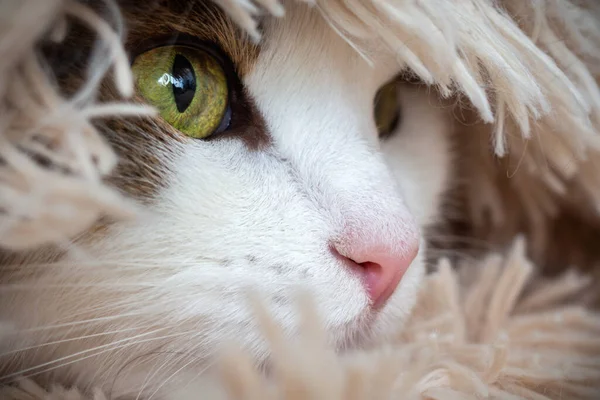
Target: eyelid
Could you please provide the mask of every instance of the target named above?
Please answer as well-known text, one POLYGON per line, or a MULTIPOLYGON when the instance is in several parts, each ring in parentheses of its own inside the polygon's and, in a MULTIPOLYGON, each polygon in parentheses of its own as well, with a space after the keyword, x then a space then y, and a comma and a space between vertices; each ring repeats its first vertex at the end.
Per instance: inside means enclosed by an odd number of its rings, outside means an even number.
POLYGON ((221 65, 229 82, 230 92, 230 99, 233 94, 234 88, 238 88, 242 86, 236 67, 231 59, 222 49, 218 44, 212 41, 202 39, 195 36, 178 32, 168 35, 161 35, 140 41, 130 46, 130 62, 130 66, 133 66, 136 58, 142 54, 157 48, 167 46, 187 46, 205 52, 217 60, 221 65))
POLYGON ((201 39, 192 35, 181 33, 176 33, 169 35, 162 35, 143 40, 131 46, 130 55, 130 60, 131 66, 139 55, 160 47, 171 46, 185 46, 194 48, 198 50, 203 51, 214 57, 218 61, 219 61, 224 69, 233 69, 233 64, 229 56, 228 57, 218 44, 211 41, 201 39))

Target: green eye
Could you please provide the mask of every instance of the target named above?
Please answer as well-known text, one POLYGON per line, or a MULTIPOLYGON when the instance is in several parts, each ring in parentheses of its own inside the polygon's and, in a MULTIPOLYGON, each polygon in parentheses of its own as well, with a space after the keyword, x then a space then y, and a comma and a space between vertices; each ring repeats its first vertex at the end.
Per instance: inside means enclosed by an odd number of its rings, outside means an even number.
POLYGON ((228 95, 229 91, 227 77, 219 61, 209 54, 193 47, 176 45, 155 48, 140 55, 136 58, 132 67, 138 92, 150 104, 157 108, 161 116, 165 121, 184 134, 190 137, 200 139, 207 138, 228 123, 228 95))
POLYGON ((374 111, 374 117, 380 138, 386 138, 391 135, 398 125, 400 117, 400 106, 398 102, 397 87, 396 81, 394 80, 380 88, 375 98, 374 111))

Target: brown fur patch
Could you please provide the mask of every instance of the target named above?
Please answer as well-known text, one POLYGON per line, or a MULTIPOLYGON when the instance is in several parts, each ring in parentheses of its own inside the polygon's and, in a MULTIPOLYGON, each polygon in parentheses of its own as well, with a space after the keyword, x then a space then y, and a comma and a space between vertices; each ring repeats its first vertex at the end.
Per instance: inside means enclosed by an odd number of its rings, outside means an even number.
POLYGON ((272 142, 265 122, 246 90, 240 84, 237 89, 233 91, 231 105, 233 117, 230 126, 227 131, 210 137, 206 140, 217 140, 234 137, 242 140, 250 151, 256 151, 264 149, 272 142))
POLYGON ((181 150, 181 143, 183 139, 180 134, 161 121, 155 120, 112 120, 100 125, 101 130, 113 147, 119 158, 118 166, 109 177, 108 182, 114 185, 127 195, 134 197, 143 202, 149 202, 153 195, 168 184, 170 172, 169 161, 175 157, 181 150))

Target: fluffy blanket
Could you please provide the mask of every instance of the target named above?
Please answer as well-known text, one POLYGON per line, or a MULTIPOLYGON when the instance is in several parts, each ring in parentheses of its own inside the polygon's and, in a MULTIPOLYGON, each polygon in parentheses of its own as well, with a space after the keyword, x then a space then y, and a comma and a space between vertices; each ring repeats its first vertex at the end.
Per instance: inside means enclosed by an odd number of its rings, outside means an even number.
MULTIPOLYGON (((514 239, 514 233, 526 231, 530 255, 539 260, 552 247, 564 248, 547 230, 554 216, 567 208, 591 226, 597 224, 600 200, 600 3, 593 0, 422 0, 308 0, 360 53, 362 38, 376 36, 397 53, 398 58, 415 77, 436 89, 440 96, 453 99, 466 117, 464 166, 466 181, 462 188, 470 223, 487 240, 510 237, 513 244, 504 256, 496 254, 452 268, 445 259, 426 281, 410 324, 392 342, 376 348, 336 356, 324 346, 317 317, 304 300, 299 309, 306 319, 300 342, 288 342, 257 303, 256 310, 273 349, 275 368, 266 378, 232 345, 225 350, 218 370, 208 376, 199 392, 198 398, 372 399, 377 398, 453 399, 484 398, 519 399, 600 398, 600 316, 587 307, 596 287, 586 289, 590 279, 570 271, 555 279, 542 279, 526 255, 525 238, 514 239)), ((109 71, 124 100, 132 94, 133 86, 127 57, 121 44, 122 23, 116 2, 106 0, 108 15, 101 17, 79 0, 0 0, 0 246, 18 250, 64 241, 89 227, 101 214, 116 218, 135 217, 135 206, 101 181, 115 167, 115 156, 96 131, 91 121, 100 117, 139 117, 153 113, 153 109, 128 103, 106 104, 96 102, 96 87, 109 71), (44 40, 62 41, 70 20, 77 19, 98 34, 98 44, 90 57, 87 83, 70 99, 60 95, 36 47, 44 40), (71 174, 45 169, 28 156, 40 151, 71 174), (77 212, 64 213, 66 205, 77 212)), ((77 388, 42 387, 26 379, 0 389, 1 399, 104 399, 108 394, 78 392, 77 388)), ((284 13, 276 0, 215 0, 256 40, 260 40, 254 16, 259 12, 284 13)), ((579 244, 579 251, 592 252, 592 247, 579 244)), ((184 398, 174 392, 172 399, 184 398)))

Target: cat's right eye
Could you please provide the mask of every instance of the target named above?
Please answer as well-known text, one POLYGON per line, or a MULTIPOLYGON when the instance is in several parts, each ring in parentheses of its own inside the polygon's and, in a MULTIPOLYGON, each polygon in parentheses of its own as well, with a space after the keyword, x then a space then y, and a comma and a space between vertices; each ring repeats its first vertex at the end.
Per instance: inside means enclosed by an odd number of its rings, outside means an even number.
POLYGON ((227 76, 219 60, 208 52, 195 47, 183 45, 169 45, 152 49, 141 54, 135 58, 132 68, 138 93, 151 105, 157 108, 161 116, 165 121, 184 134, 193 138, 204 139, 227 128, 232 115, 229 106, 229 86, 227 76))
POLYGON ((380 88, 375 97, 374 108, 374 116, 380 139, 388 138, 398 127, 400 119, 400 106, 398 101, 397 86, 396 80, 393 80, 380 88))

